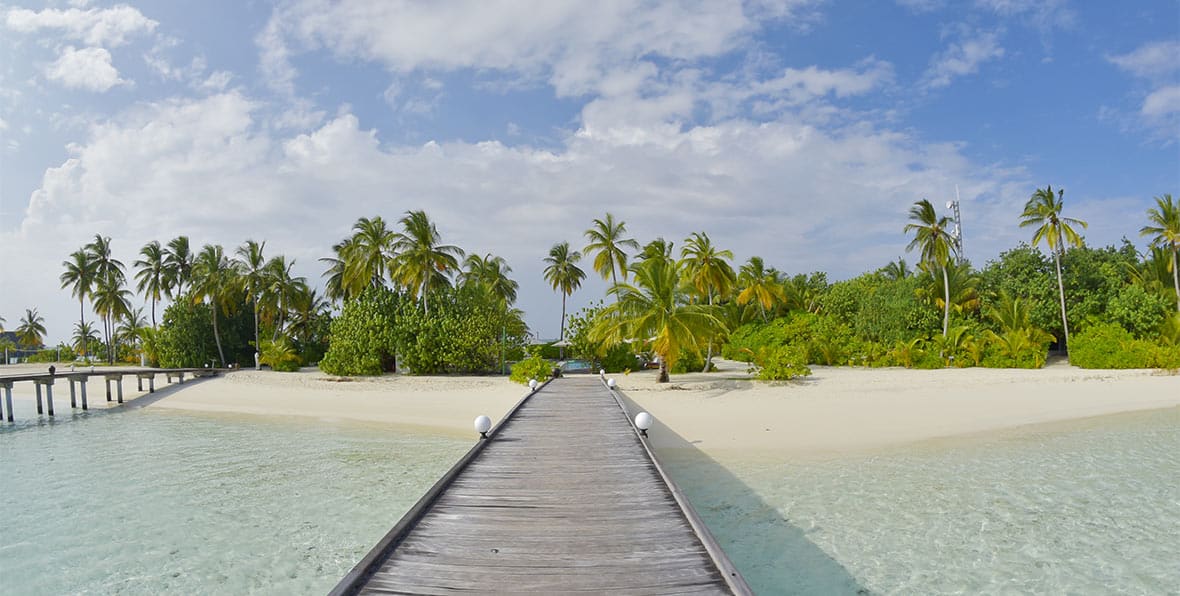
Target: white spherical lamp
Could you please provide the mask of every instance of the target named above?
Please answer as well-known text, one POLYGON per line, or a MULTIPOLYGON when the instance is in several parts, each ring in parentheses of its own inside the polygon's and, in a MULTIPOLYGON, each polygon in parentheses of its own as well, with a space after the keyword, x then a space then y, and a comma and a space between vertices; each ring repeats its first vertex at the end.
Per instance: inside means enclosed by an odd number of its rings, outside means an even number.
POLYGON ((538 385, 538 383, 536 379, 530 379, 528 385, 531 391, 535 391, 538 385))
POLYGON ((479 433, 483 439, 487 439, 487 433, 491 428, 491 421, 489 417, 485 415, 481 415, 474 419, 475 430, 479 433))
POLYGON ((607 380, 607 384, 610 389, 614 389, 616 385, 616 381, 612 378, 607 380))
POLYGON ((639 429, 642 436, 647 437, 647 431, 651 426, 653 422, 653 417, 648 413, 644 411, 636 415, 634 421, 635 426, 639 429))
POLYGON ((604 376, 605 374, 605 369, 600 369, 600 376, 604 376))

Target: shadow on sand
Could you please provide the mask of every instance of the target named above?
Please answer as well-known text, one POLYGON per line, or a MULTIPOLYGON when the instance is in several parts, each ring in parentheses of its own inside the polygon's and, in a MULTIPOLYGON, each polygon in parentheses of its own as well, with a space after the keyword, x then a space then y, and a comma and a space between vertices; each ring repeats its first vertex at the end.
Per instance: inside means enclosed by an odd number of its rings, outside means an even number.
MULTIPOLYGON (((654 449, 668 473, 689 498, 715 538, 755 592, 759 594, 793 594, 814 595, 869 594, 843 566, 809 540, 805 531, 794 525, 728 469, 665 426, 657 419, 649 433, 660 438, 654 449)), ((630 417, 642 410, 629 398, 619 391, 630 417)))

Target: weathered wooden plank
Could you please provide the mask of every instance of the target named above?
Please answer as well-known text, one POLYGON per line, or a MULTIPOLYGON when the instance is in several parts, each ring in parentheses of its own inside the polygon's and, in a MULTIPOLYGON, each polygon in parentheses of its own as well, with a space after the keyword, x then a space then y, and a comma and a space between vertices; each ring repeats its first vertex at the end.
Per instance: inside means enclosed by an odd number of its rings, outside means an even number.
POLYGON ((652 456, 634 430, 620 404, 597 378, 558 379, 517 407, 461 469, 448 474, 448 482, 410 519, 398 536, 390 536, 381 553, 369 553, 369 570, 349 573, 355 583, 346 578, 334 593, 353 593, 347 584, 366 594, 450 594, 474 591, 489 593, 516 592, 566 593, 611 592, 634 594, 708 594, 745 592, 732 586, 652 456))

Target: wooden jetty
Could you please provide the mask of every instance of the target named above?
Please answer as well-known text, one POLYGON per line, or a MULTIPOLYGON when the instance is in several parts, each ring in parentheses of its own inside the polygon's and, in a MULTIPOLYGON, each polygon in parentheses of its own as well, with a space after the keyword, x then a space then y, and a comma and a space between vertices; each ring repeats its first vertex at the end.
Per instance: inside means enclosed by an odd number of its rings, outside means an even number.
POLYGON ((338 584, 331 594, 447 594, 476 591, 490 593, 748 594, 752 592, 671 479, 667 476, 615 393, 598 376, 555 379, 525 398, 435 485, 338 584))
POLYGON ((37 414, 46 414, 42 399, 44 395, 49 417, 54 416, 53 388, 56 382, 62 380, 68 381, 69 385, 71 408, 78 408, 78 398, 80 394, 82 410, 88 410, 87 383, 91 377, 101 377, 105 383, 106 402, 112 402, 116 396, 119 404, 124 402, 123 377, 136 376, 138 391, 143 392, 143 382, 148 381, 148 393, 155 392, 155 375, 163 374, 169 384, 175 379, 180 383, 184 383, 186 374, 196 377, 216 375, 227 369, 199 368, 180 368, 168 369, 146 368, 105 368, 89 370, 69 370, 11 375, 0 375, 0 389, 4 391, 0 404, 0 420, 6 418, 9 423, 14 422, 12 391, 17 382, 32 382, 35 390, 37 414))

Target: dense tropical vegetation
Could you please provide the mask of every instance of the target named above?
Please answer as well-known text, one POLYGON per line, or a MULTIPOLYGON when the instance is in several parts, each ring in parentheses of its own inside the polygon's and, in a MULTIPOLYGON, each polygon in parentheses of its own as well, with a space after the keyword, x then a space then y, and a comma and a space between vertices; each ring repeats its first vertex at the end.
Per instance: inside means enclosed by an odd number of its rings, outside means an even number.
MULTIPOLYGON (((642 245, 627 234, 626 223, 608 213, 590 223, 582 252, 560 241, 543 257, 545 281, 563 298, 559 338, 565 356, 588 359, 613 373, 653 363, 662 381, 679 372, 709 369, 715 354, 748 362, 763 379, 787 379, 807 374, 811 365, 938 367, 1041 367, 1054 349, 1082 367, 1180 367, 1180 207, 1169 193, 1156 198, 1139 233, 1151 243, 1142 255, 1125 239, 1119 246, 1093 247, 1084 243, 1085 222, 1065 215, 1063 190, 1046 187, 1033 193, 1013 224, 1032 230, 1028 241, 977 268, 962 253, 950 220, 925 199, 914 203, 901 233, 919 258, 913 268, 903 258, 851 279, 831 283, 822 272, 788 275, 754 255, 738 266, 731 251, 716 245, 705 231, 691 233, 674 251, 674 243, 660 237, 642 245), (609 285, 604 301, 570 315, 565 305, 585 279, 582 256, 609 285)), ((392 227, 381 217, 362 217, 324 260, 324 294, 317 293, 306 279, 292 275, 293 259, 266 253, 266 242, 249 239, 230 249, 208 243, 195 252, 186 236, 143 245, 130 270, 113 255, 111 238, 99 235, 63 260, 60 284, 78 301, 79 315, 63 353, 110 362, 147 360, 168 367, 260 363, 281 371, 317 363, 330 374, 379 374, 396 368, 422 374, 444 372, 502 372, 506 362, 528 360, 520 379, 539 376, 549 368, 538 363, 558 355, 557 347, 528 347, 529 331, 515 303, 519 286, 504 258, 448 244, 424 211, 407 211, 392 227)), ((45 321, 29 308, 14 335, 23 347, 40 348, 45 321)))

